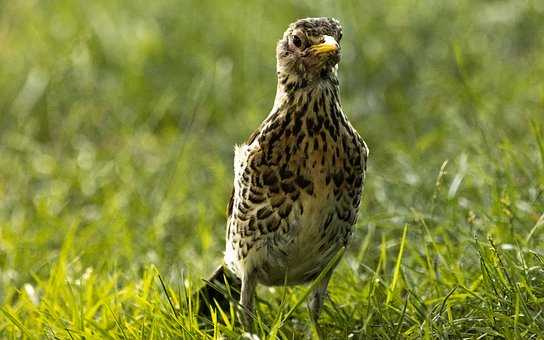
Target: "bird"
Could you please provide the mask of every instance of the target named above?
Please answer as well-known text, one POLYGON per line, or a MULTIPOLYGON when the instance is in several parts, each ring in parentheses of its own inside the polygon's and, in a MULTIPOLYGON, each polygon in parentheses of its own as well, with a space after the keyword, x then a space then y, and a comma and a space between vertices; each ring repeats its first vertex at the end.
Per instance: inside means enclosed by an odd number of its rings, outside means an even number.
MULTIPOLYGON (((314 281, 339 252, 347 246, 357 220, 369 154, 368 146, 352 125, 342 109, 339 93, 338 66, 341 56, 342 26, 337 19, 325 17, 300 19, 290 24, 277 44, 276 52, 277 88, 272 110, 244 144, 235 146, 233 191, 227 208, 226 239, 224 262, 207 281, 207 285, 200 292, 201 298, 213 304, 214 300, 222 308, 229 305, 219 299, 224 292, 220 287, 228 287, 235 299, 239 298, 240 312, 243 325, 250 328, 254 314, 255 291, 258 284, 273 286, 305 284, 314 281)), ((329 270, 311 292, 307 303, 311 319, 317 324, 333 270, 329 270)), ((212 307, 208 304, 203 304, 207 309, 212 307)))

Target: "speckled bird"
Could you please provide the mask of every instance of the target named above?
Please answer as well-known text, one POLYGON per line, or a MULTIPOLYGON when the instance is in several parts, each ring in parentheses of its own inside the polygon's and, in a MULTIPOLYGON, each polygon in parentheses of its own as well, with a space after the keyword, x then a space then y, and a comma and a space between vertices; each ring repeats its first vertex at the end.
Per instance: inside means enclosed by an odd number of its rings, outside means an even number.
MULTIPOLYGON (((290 24, 277 45, 277 92, 272 110, 257 130, 253 132, 245 144, 235 147, 234 168, 234 187, 228 208, 226 235, 225 266, 220 267, 209 281, 213 282, 231 271, 241 284, 240 301, 244 324, 250 324, 253 310, 255 289, 258 283, 269 286, 305 284, 314 280, 334 257, 349 241, 357 219, 369 151, 364 141, 350 123, 341 106, 337 74, 340 58, 341 24, 334 18, 305 18, 290 24)), ((326 292, 332 269, 309 296, 308 306, 312 319, 317 322, 326 292)))

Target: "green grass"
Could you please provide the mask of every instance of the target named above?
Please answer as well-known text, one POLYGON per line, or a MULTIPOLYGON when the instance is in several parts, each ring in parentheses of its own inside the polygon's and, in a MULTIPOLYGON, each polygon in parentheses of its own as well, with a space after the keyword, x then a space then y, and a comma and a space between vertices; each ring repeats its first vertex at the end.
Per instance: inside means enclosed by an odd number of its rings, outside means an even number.
MULTIPOLYGON (((3 1, 0 8, 0 338, 109 338, 118 339, 240 337, 244 332, 234 323, 233 310, 217 315, 211 327, 200 326, 194 313, 196 301, 188 298, 221 260, 224 240, 225 210, 232 183, 232 145, 242 142, 270 110, 275 90, 274 45, 289 22, 305 16, 335 16, 344 23, 343 56, 340 72, 343 107, 370 147, 370 163, 360 216, 352 242, 333 277, 321 321, 329 338, 471 338, 538 339, 544 334, 544 80, 544 7, 540 1, 324 1, 260 1, 236 4, 219 1, 3 1)), ((307 333, 309 317, 301 301, 309 287, 258 289, 256 333, 263 338, 295 339, 307 333)))

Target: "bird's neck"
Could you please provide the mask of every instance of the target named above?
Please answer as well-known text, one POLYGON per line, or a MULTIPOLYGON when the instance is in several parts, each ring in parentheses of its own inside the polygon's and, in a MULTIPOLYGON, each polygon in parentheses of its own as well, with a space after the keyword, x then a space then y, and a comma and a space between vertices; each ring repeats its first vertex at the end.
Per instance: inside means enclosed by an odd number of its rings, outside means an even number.
POLYGON ((340 104, 339 95, 339 83, 335 72, 330 72, 315 79, 310 80, 293 76, 278 74, 278 80, 273 112, 283 107, 290 107, 294 105, 300 106, 315 99, 316 100, 322 97, 331 100, 340 104))

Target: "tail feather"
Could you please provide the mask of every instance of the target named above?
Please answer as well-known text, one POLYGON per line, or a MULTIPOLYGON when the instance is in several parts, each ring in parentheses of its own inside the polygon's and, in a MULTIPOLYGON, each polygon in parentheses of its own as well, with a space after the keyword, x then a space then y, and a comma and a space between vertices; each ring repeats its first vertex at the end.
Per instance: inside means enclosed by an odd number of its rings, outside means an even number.
POLYGON ((199 315, 210 319, 212 310, 219 306, 224 312, 229 310, 230 303, 239 301, 241 285, 241 281, 231 272, 223 266, 219 266, 214 272, 205 282, 205 285, 196 293, 198 294, 200 303, 199 308, 199 315))

